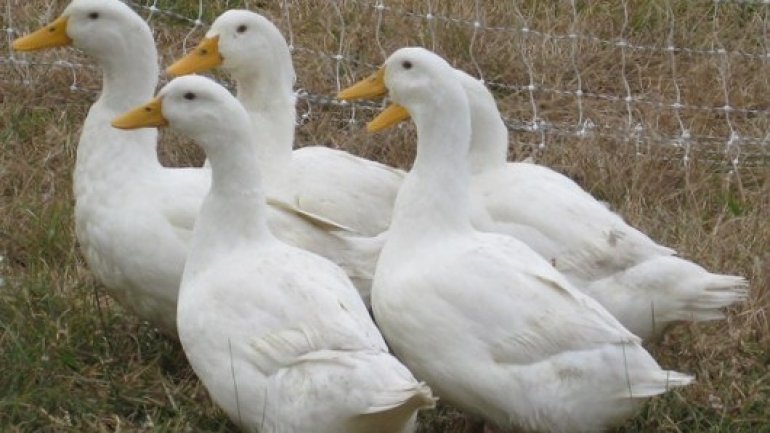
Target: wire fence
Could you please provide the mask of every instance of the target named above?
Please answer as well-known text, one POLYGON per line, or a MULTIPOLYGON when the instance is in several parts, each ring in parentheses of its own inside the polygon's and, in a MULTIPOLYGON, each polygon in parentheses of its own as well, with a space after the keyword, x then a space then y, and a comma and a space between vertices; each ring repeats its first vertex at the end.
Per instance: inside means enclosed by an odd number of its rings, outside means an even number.
MULTIPOLYGON (((655 148, 672 149, 685 165, 695 153, 730 166, 770 166, 770 73, 769 0, 692 1, 678 0, 622 0, 615 2, 566 0, 539 2, 532 0, 473 0, 458 2, 431 0, 389 0, 175 1, 152 0, 126 2, 147 18, 159 39, 162 64, 167 64, 199 41, 212 19, 230 7, 244 7, 266 14, 278 24, 294 52, 298 75, 299 124, 313 122, 317 114, 332 112, 337 128, 360 128, 381 103, 346 103, 333 98, 336 91, 377 67, 392 50, 405 45, 422 45, 441 53, 452 63, 484 80, 496 95, 513 142, 541 151, 586 140, 605 140, 622 144, 641 155, 655 148)), ((0 79, 4 86, 36 86, 47 76, 34 71, 55 71, 71 75, 70 92, 97 93, 96 67, 72 49, 45 56, 17 54, 10 49, 12 39, 56 17, 55 3, 6 0, 3 23, 7 46, 0 54, 0 79)))

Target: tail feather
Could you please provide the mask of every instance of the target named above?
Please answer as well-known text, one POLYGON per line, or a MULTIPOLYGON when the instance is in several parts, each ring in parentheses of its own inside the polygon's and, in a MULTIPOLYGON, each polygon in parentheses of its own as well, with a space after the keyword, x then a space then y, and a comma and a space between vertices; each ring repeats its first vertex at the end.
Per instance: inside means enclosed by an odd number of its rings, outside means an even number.
POLYGON ((435 399, 428 388, 423 382, 403 389, 378 393, 371 405, 367 410, 351 420, 346 431, 353 433, 412 433, 416 430, 415 425, 417 413, 420 409, 431 409, 435 407, 435 399))
POLYGON ((709 280, 706 285, 706 290, 711 291, 721 291, 727 288, 738 288, 747 289, 749 284, 745 278, 741 276, 715 274, 709 274, 709 280))
POLYGON ((368 408, 363 413, 364 415, 384 412, 407 406, 412 410, 423 409, 430 409, 435 407, 436 399, 432 394, 431 390, 424 382, 420 382, 404 388, 379 393, 373 400, 368 408))
POLYGON ((725 318, 721 309, 745 301, 750 293, 747 280, 741 276, 725 275, 708 273, 692 283, 697 290, 689 297, 683 300, 685 305, 682 312, 686 316, 683 320, 702 321, 717 320, 725 318))
POLYGON ((723 319, 725 317, 722 309, 746 300, 749 295, 748 283, 743 277, 710 273, 697 264, 675 256, 665 256, 651 259, 609 277, 594 282, 584 287, 586 292, 597 300, 634 333, 646 339, 661 332, 669 324, 676 321, 707 321, 723 319))
POLYGON ((357 414, 350 422, 346 431, 353 433, 414 433, 415 422, 418 411, 422 409, 433 409, 436 401, 431 390, 425 383, 417 381, 405 367, 389 354, 378 354, 368 358, 369 366, 374 368, 359 369, 360 382, 368 384, 365 400, 365 406, 359 407, 357 414))
MULTIPOLYGON (((693 376, 674 371, 664 370, 660 370, 643 380, 632 383, 630 391, 632 398, 646 398, 655 396, 666 392, 674 388, 682 387, 691 384, 694 380, 693 376)), ((621 395, 620 398, 627 397, 629 395, 621 395)))

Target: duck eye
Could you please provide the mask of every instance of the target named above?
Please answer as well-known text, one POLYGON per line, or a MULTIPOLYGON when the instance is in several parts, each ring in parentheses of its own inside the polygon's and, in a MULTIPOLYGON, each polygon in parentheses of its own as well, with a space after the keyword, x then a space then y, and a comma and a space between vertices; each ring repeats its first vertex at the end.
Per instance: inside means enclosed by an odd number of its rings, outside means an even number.
POLYGON ((238 33, 242 33, 246 32, 247 28, 247 26, 245 25, 241 25, 237 27, 237 31, 238 33))
POLYGON ((192 92, 188 92, 184 94, 184 98, 188 100, 193 100, 196 98, 196 94, 192 92))
POLYGON ((407 70, 412 68, 413 65, 411 61, 410 61, 407 60, 402 62, 402 67, 407 70))
POLYGON ((99 13, 97 12, 92 12, 88 14, 88 16, 90 19, 94 19, 94 20, 99 18, 99 13))

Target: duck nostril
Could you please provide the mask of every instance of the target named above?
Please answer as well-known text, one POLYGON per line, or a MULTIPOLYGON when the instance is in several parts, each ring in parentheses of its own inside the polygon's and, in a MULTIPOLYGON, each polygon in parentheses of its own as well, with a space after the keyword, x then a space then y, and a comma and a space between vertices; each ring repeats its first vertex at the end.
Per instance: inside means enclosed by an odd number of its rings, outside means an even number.
POLYGON ((56 27, 53 26, 49 28, 49 32, 54 33, 52 32, 56 32, 56 27))
POLYGON ((208 50, 206 49, 201 49, 200 52, 201 55, 206 55, 208 54, 208 50))
POLYGON ((145 107, 145 111, 147 112, 151 112, 153 111, 151 107, 145 107))

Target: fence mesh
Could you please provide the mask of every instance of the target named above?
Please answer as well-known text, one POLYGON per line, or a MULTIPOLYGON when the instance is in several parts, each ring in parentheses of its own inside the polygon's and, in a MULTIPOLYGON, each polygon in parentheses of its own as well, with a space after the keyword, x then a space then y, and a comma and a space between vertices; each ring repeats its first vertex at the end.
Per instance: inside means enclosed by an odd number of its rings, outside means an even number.
MULTIPOLYGON (((153 0, 127 2, 147 19, 156 33, 163 65, 167 65, 200 39, 211 21, 227 8, 248 8, 267 15, 280 27, 293 49, 298 77, 300 125, 314 122, 322 112, 332 122, 327 125, 340 131, 361 127, 380 103, 344 103, 333 98, 337 90, 375 69, 392 50, 405 45, 422 45, 437 51, 455 65, 483 79, 495 93, 504 118, 511 132, 512 145, 543 153, 554 146, 578 145, 588 139, 615 142, 618 148, 641 155, 663 149, 686 165, 695 154, 732 167, 770 165, 770 116, 768 78, 770 55, 768 28, 769 0, 694 1, 690 0, 622 0, 617 2, 565 0, 546 2, 531 0, 377 0, 189 1, 153 0)), ((99 87, 98 72, 89 60, 74 50, 60 50, 52 53, 24 55, 10 50, 10 41, 57 16, 64 2, 5 0, 3 19, 5 46, 0 49, 0 81, 3 86, 35 86, 65 76, 71 92, 97 93, 99 87)))

